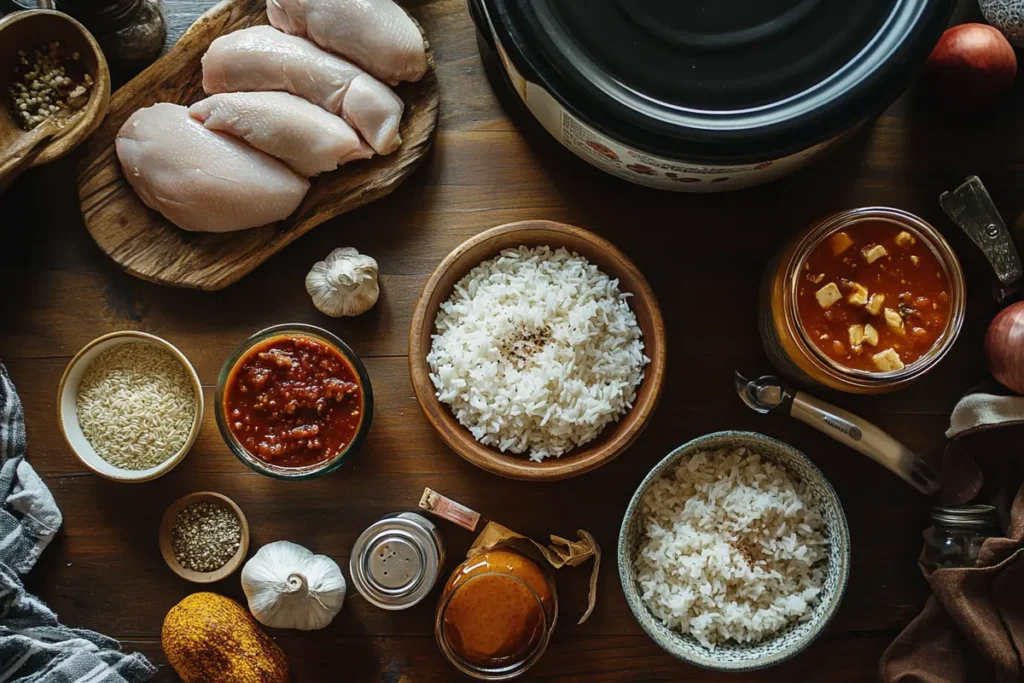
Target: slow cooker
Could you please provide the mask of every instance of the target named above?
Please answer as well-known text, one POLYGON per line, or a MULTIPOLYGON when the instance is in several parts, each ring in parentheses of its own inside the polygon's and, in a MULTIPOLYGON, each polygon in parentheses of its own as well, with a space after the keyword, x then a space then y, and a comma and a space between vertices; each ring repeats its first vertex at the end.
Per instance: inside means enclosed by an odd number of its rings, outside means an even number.
POLYGON ((886 108, 903 92, 947 25, 956 0, 469 0, 470 12, 477 27, 483 58, 496 63, 501 87, 510 88, 538 122, 565 147, 594 166, 628 181, 661 189, 694 192, 734 190, 782 177, 808 164, 886 108))

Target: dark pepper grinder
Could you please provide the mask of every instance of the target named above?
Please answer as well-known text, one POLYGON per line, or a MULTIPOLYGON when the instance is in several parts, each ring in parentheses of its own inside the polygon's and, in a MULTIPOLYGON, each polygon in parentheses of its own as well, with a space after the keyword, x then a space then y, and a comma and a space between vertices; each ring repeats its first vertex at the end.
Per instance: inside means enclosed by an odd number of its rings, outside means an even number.
POLYGON ((115 81, 123 83, 154 61, 162 51, 167 33, 166 18, 161 0, 56 0, 37 0, 40 8, 58 9, 76 18, 90 30, 103 50, 115 81))

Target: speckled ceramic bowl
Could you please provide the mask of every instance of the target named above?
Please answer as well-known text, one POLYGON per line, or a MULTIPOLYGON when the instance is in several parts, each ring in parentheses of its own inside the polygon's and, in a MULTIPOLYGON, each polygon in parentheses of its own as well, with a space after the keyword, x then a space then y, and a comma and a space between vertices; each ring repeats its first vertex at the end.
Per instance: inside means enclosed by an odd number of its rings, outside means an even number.
POLYGON ((620 532, 618 551, 619 572, 627 601, 638 623, 659 646, 674 656, 693 665, 718 671, 741 672, 771 667, 793 657, 811 644, 823 631, 839 607, 848 582, 850 566, 850 537, 845 515, 837 495, 820 470, 803 454, 786 444, 758 433, 729 431, 709 434, 690 441, 669 454, 646 476, 629 503, 620 532), (644 536, 643 518, 639 503, 653 481, 661 477, 682 458, 698 451, 744 447, 785 468, 796 478, 807 484, 824 517, 825 534, 829 544, 828 565, 822 592, 809 620, 794 624, 782 631, 753 645, 726 644, 710 650, 691 637, 669 629, 650 612, 642 600, 633 565, 644 536))

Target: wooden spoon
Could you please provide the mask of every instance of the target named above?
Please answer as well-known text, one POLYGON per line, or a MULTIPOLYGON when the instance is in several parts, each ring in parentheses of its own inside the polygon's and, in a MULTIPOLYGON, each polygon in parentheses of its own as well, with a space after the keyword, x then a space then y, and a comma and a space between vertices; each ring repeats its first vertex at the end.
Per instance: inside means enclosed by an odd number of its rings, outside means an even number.
POLYGON ((81 108, 87 101, 83 94, 81 101, 68 103, 71 108, 54 114, 24 134, 13 138, 13 142, 6 149, 0 149, 0 191, 4 190, 21 172, 30 167, 47 145, 74 129, 83 114, 81 108))
POLYGON ((67 154, 99 126, 107 110, 110 92, 110 77, 106 61, 98 44, 86 28, 68 15, 52 10, 29 10, 15 12, 0 19, 0 101, 6 101, 9 88, 14 80, 19 50, 31 51, 40 45, 52 41, 60 41, 71 52, 78 52, 86 72, 94 79, 78 109, 52 116, 28 132, 19 126, 6 106, 0 103, 0 192, 23 170, 47 163, 67 154))

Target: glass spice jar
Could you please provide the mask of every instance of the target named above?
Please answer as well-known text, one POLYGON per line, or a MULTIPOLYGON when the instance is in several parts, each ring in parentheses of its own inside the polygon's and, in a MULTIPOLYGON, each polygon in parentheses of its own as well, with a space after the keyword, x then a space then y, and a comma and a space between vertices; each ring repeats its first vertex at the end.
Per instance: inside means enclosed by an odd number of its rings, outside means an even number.
POLYGON ((930 513, 934 525, 925 531, 925 564, 929 569, 944 568, 970 568, 976 566, 981 547, 985 539, 1003 534, 994 508, 990 505, 954 505, 952 506, 935 506, 930 513))
POLYGON ((538 661, 546 649, 557 619, 558 608, 556 588, 549 574, 530 558, 510 550, 491 550, 466 560, 453 573, 445 588, 435 616, 435 636, 444 657, 465 675, 480 681, 504 681, 520 676, 538 661))
POLYGON ((100 45, 116 80, 125 81, 154 61, 162 51, 167 33, 166 18, 161 0, 56 0, 57 8, 76 18, 92 32, 100 45))

